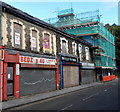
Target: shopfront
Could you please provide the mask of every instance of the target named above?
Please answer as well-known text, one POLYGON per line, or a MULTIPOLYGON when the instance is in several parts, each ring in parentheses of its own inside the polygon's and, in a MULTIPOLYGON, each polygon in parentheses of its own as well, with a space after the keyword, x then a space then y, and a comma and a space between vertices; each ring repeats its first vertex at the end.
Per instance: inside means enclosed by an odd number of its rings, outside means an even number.
POLYGON ((13 50, 4 50, 4 58, 3 62, 0 61, 1 66, 3 63, 3 72, 1 71, 2 77, 3 75, 2 82, 3 87, 2 92, 2 100, 4 100, 11 96, 18 98, 21 96, 23 96, 35 94, 39 93, 52 91, 57 89, 59 88, 58 75, 58 62, 56 58, 51 56, 52 57, 41 55, 43 56, 30 53, 20 52, 13 50))
POLYGON ((25 56, 20 56, 20 66, 21 64, 20 71, 20 96, 22 96, 44 92, 52 91, 57 89, 57 87, 56 83, 58 83, 56 78, 57 78, 57 70, 56 72, 57 66, 57 60, 55 59, 41 58, 37 57, 25 56))
POLYGON ((88 63, 82 62, 82 66, 81 75, 82 81, 81 79, 82 84, 86 84, 91 83, 95 81, 95 76, 94 63, 88 63))
POLYGON ((78 61, 78 58, 76 57, 66 56, 68 55, 64 56, 66 55, 60 55, 60 83, 61 81, 60 85, 61 89, 70 87, 77 86, 80 84, 81 80, 81 65, 78 61))

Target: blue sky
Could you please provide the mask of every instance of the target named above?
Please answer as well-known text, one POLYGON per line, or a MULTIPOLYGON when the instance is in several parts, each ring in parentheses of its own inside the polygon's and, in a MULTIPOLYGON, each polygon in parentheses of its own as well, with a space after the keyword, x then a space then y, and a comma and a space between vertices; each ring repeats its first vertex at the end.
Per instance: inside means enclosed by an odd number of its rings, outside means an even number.
MULTIPOLYGON (((43 19, 55 17, 57 16, 57 13, 55 13, 56 11, 66 9, 71 8, 71 2, 7 2, 6 0, 6 4, 7 3, 33 16, 43 20, 43 19)), ((97 10, 98 8, 101 16, 102 14, 101 18, 101 22, 104 24, 110 23, 109 24, 111 25, 115 23, 116 24, 118 24, 118 3, 116 2, 72 2, 72 8, 73 8, 75 13, 79 13, 83 12, 97 10)))

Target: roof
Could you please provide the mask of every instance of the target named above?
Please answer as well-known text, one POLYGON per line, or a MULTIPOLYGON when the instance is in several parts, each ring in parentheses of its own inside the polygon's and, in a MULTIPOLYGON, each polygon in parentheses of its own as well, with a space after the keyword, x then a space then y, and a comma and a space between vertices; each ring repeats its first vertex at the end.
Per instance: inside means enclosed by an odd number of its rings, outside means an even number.
POLYGON ((35 24, 39 26, 41 26, 45 28, 53 31, 60 34, 75 40, 79 40, 78 41, 89 46, 91 46, 91 45, 84 41, 75 37, 76 36, 71 35, 60 29, 54 26, 39 19, 30 15, 29 14, 18 9, 13 7, 12 6, 7 4, 3 2, 2 3, 2 11, 5 12, 9 13, 22 19, 31 23, 35 24))

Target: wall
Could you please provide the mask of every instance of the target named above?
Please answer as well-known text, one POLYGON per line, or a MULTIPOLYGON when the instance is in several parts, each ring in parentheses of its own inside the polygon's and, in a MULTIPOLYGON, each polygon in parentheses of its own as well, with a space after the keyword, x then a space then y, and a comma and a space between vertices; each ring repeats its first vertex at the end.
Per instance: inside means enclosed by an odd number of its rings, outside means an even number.
POLYGON ((39 26, 29 23, 28 22, 21 19, 12 15, 7 13, 3 13, 2 20, 2 37, 3 37, 2 41, 2 45, 6 47, 6 48, 13 49, 21 50, 29 52, 33 52, 43 54, 45 54, 43 46, 43 37, 44 33, 46 33, 50 34, 51 39, 50 40, 51 45, 50 48, 50 55, 56 55, 56 33, 54 32, 39 26), (15 46, 14 44, 13 29, 13 24, 14 22, 19 24, 22 25, 22 48, 17 48, 13 47, 15 46), (31 29, 39 31, 37 33, 39 37, 37 41, 38 43, 37 47, 38 47, 37 51, 32 51, 31 48, 30 35, 31 37, 30 33, 31 35, 31 29))
MULTIPOLYGON (((78 44, 81 42, 76 41, 73 39, 71 39, 62 35, 52 31, 48 29, 46 29, 41 26, 41 27, 30 23, 19 18, 7 13, 3 13, 2 20, 2 37, 3 37, 2 41, 2 45, 3 45, 8 48, 10 49, 14 49, 21 50, 29 52, 37 53, 51 55, 55 55, 59 53, 61 53, 61 49, 60 38, 65 38, 68 42, 68 54, 72 54, 78 56, 79 58, 78 48, 78 44), (18 23, 21 25, 22 25, 23 30, 22 31, 22 48, 15 48, 14 42, 13 31, 13 22, 18 23), (33 51, 31 48, 31 38, 30 40, 31 34, 31 29, 36 30, 37 32, 37 34, 39 38, 37 40, 38 44, 37 42, 37 51, 33 51), (50 34, 51 39, 50 40, 51 45, 50 48, 50 52, 48 53, 46 53, 43 47, 43 39, 44 33, 46 33, 50 34), (76 44, 76 54, 73 54, 72 43, 73 42, 77 43, 76 44)), ((85 58, 85 49, 86 45, 82 44, 83 48, 82 46, 83 51, 82 54, 83 60, 82 60, 83 62, 86 61, 85 58)), ((86 62, 92 62, 91 56, 89 61, 86 62)))

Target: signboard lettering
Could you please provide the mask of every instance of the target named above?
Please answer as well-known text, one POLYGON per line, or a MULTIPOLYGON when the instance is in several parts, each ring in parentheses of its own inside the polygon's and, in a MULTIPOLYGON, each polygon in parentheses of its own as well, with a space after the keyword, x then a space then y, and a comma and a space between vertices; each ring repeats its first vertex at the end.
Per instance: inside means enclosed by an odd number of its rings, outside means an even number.
POLYGON ((82 68, 94 68, 94 63, 86 63, 82 62, 82 68))
POLYGON ((56 65, 56 59, 52 59, 42 58, 34 57, 24 56, 20 56, 19 61, 20 63, 24 63, 35 64, 39 64, 52 65, 56 65))
POLYGON ((63 61, 68 61, 77 62, 77 59, 75 58, 63 57, 62 58, 63 61))

